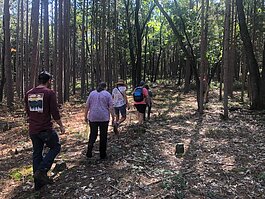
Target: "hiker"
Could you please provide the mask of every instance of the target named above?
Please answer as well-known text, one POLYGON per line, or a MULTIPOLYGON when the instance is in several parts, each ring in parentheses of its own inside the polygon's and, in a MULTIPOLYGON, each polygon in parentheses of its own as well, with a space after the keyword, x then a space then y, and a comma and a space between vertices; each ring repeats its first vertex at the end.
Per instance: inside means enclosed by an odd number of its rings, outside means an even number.
POLYGON ((114 133, 117 134, 118 134, 118 128, 122 122, 124 122, 126 119, 126 108, 128 107, 129 110, 128 98, 127 100, 126 90, 127 88, 125 82, 124 84, 124 80, 120 79, 116 84, 116 87, 112 89, 113 105, 115 112, 115 119, 113 123, 114 133), (121 113, 121 117, 120 119, 120 115, 121 113))
POLYGON ((138 87, 135 88, 133 92, 134 105, 136 108, 138 112, 137 111, 137 115, 139 123, 139 124, 143 124, 144 120, 144 116, 146 108, 146 100, 148 97, 148 92, 146 88, 144 88, 145 81, 141 81, 138 87))
POLYGON ((50 169, 53 163, 55 158, 60 151, 61 147, 58 136, 56 132, 53 128, 53 125, 51 120, 51 116, 59 126, 62 133, 66 132, 62 123, 57 104, 55 92, 51 90, 52 76, 47 71, 42 71, 38 76, 38 80, 39 84, 38 86, 28 91, 25 96, 25 109, 28 117, 29 129, 29 133, 33 146, 33 162, 34 190, 40 190, 44 185, 53 183, 53 180, 47 176, 47 173, 50 169), (49 149, 48 153, 43 157, 44 143, 49 149))
MULTIPOLYGON (((153 100, 152 101, 153 94, 151 90, 147 84, 145 86, 144 84, 144 89, 145 87, 148 91, 148 97, 146 98, 147 110, 147 119, 150 120, 151 108, 152 108, 153 100)), ((144 115, 144 121, 145 119, 145 113, 144 115)))
POLYGON ((100 144, 99 142, 100 158, 101 160, 107 159, 107 155, 106 151, 107 147, 107 136, 108 126, 110 118, 110 113, 112 117, 113 122, 114 121, 114 117, 113 102, 111 94, 107 91, 105 90, 106 88, 106 83, 104 82, 100 82, 96 90, 92 91, 89 95, 86 102, 85 115, 85 122, 88 122, 90 127, 90 132, 87 151, 86 155, 87 159, 92 157, 92 151, 93 147, 98 135, 98 127, 100 131, 100 144))

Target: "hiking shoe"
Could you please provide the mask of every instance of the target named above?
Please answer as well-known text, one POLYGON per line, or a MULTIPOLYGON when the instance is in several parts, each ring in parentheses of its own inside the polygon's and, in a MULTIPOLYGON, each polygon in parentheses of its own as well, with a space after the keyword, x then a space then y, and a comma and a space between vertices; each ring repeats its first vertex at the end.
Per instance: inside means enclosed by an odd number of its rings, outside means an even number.
POLYGON ((43 185, 48 184, 52 184, 54 183, 52 179, 48 177, 46 172, 38 170, 34 173, 34 179, 40 183, 41 184, 45 184, 43 185))
POLYGON ((118 131, 118 123, 116 121, 113 126, 114 133, 116 134, 120 133, 118 131))
POLYGON ((86 156, 88 158, 92 158, 92 152, 87 151, 86 156))
POLYGON ((37 181, 35 179, 34 182, 35 180, 34 185, 34 190, 37 191, 41 190, 42 187, 46 185, 45 184, 37 181))

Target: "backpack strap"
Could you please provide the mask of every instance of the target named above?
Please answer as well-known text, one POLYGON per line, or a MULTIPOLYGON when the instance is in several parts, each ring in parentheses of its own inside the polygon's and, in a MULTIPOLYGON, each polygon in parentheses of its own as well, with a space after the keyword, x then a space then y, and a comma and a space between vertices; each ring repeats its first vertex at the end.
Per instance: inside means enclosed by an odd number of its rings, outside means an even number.
POLYGON ((116 87, 119 92, 120 92, 123 97, 124 97, 124 95, 120 90, 118 87, 119 86, 116 87))

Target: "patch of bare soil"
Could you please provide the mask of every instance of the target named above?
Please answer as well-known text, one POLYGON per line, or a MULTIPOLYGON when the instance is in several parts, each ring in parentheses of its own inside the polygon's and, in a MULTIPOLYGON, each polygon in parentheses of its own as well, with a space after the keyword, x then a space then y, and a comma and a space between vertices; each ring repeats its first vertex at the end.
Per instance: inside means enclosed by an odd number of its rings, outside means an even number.
MULTIPOLYGON (((222 104, 217 101, 218 97, 210 92, 210 100, 206 107, 205 112, 201 117, 196 113, 195 94, 181 95, 176 89, 167 87, 154 88, 154 107, 151 119, 141 126, 137 125, 135 118, 135 109, 130 109, 126 122, 122 127, 119 135, 114 134, 111 127, 109 128, 108 149, 109 160, 99 161, 98 142, 94 149, 93 158, 87 160, 84 155, 86 150, 88 128, 83 121, 83 105, 74 103, 65 104, 63 108, 63 120, 67 127, 67 133, 60 135, 62 146, 62 150, 55 163, 65 162, 68 168, 49 174, 54 176, 55 184, 44 187, 40 192, 34 192, 33 187, 31 169, 31 143, 27 134, 26 126, 22 117, 18 117, 14 120, 15 126, 1 133, 0 140, 0 181, 0 198, 116 198, 186 198, 190 199, 199 198, 265 198, 265 163, 264 112, 253 112, 241 107, 231 110, 229 120, 223 121, 221 116, 222 110, 222 104), (175 145, 180 142, 184 143, 185 151, 183 155, 175 156, 175 145)), ((1 114, 1 121, 5 121, 5 115, 1 114)))

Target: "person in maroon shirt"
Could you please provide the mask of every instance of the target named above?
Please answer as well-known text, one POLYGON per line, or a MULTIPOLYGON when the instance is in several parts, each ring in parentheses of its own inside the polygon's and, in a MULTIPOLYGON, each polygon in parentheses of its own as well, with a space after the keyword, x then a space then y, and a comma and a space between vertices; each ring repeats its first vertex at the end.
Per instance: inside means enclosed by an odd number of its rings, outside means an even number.
POLYGON ((35 190, 38 190, 46 184, 50 184, 54 181, 46 175, 50 169, 53 163, 55 158, 60 151, 61 147, 58 136, 56 132, 53 128, 53 124, 51 120, 53 118, 60 127, 61 132, 64 133, 65 131, 63 124, 62 124, 57 104, 55 92, 50 89, 51 85, 52 77, 48 72, 42 71, 38 77, 39 85, 36 87, 28 91, 25 96, 25 107, 28 118, 29 128, 29 134, 32 141, 33 147, 33 167, 35 190), (49 148, 49 152, 43 157, 44 144, 49 148))

